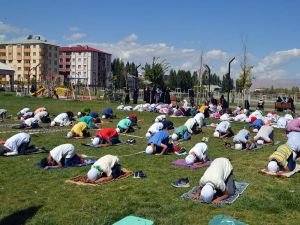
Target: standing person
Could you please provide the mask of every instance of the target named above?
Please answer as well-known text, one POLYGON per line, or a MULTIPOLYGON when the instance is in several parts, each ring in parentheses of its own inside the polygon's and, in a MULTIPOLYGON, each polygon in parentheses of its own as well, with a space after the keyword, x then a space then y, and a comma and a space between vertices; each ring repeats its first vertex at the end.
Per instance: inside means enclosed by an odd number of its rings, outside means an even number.
POLYGON ((167 86, 165 93, 165 99, 164 97, 165 104, 171 104, 170 92, 170 88, 168 87, 167 86))
POLYGON ((5 109, 0 109, 0 117, 2 121, 6 118, 7 118, 7 110, 5 109))
POLYGON ((125 101, 124 99, 125 103, 125 104, 129 104, 130 102, 129 91, 127 88, 125 91, 125 101))
POLYGON ((36 149, 34 145, 29 146, 31 138, 30 139, 30 134, 26 133, 18 133, 7 139, 5 143, 4 144, 3 149, 1 153, 6 156, 11 156, 21 154, 29 154, 33 152, 35 152, 39 149, 36 149))
POLYGON ((138 98, 138 92, 139 92, 138 88, 136 88, 134 89, 133 98, 133 104, 137 104, 138 98))
POLYGON ((151 102, 149 103, 154 104, 156 103, 155 99, 156 95, 156 89, 157 88, 153 87, 151 92, 151 96, 150 100, 151 102))
POLYGON ((232 165, 229 160, 230 159, 224 158, 216 158, 211 164, 199 181, 199 186, 195 193, 190 197, 195 200, 201 199, 204 202, 210 203, 211 202, 215 204, 220 202, 228 198, 233 195, 234 195, 236 187, 235 186, 235 182, 233 176, 233 169, 232 165))
POLYGON ((295 109, 294 100, 291 96, 289 96, 287 102, 288 103, 292 104, 291 105, 291 110, 294 114, 295 113, 295 109))
POLYGON ((224 97, 224 95, 221 95, 220 99, 221 107, 222 105, 222 110, 223 112, 227 112, 228 108, 228 104, 224 97))
POLYGON ((146 101, 145 99, 146 103, 150 103, 151 101, 150 102, 151 92, 149 87, 147 87, 146 90, 146 101))
POLYGON ((87 182, 96 184, 98 183, 105 182, 109 181, 118 177, 122 174, 121 166, 119 158, 117 156, 109 155, 105 155, 97 160, 92 166, 90 170, 88 171, 87 176, 87 182))
POLYGON ((76 154, 74 145, 70 144, 62 144, 52 149, 49 153, 48 157, 41 160, 40 162, 41 168, 42 166, 45 170, 53 168, 58 168, 70 166, 74 166, 82 163, 82 158, 77 154, 76 154))

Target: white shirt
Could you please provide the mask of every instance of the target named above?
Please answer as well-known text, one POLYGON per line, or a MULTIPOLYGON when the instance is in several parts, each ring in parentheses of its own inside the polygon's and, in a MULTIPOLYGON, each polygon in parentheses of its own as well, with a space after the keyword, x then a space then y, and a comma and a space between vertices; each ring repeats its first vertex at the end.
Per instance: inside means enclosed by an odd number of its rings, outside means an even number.
POLYGON ((280 128, 285 128, 287 123, 287 121, 285 117, 280 117, 277 121, 277 127, 280 128))
POLYGON ((166 115, 160 115, 156 117, 155 122, 161 122, 165 120, 166 120, 166 115))
POLYGON ((187 127, 189 133, 192 134, 193 133, 192 129, 196 122, 197 124, 197 121, 193 118, 191 118, 187 120, 184 125, 185 126, 187 127))
POLYGON ((233 168, 230 162, 227 158, 216 158, 211 164, 204 174, 201 178, 199 184, 202 188, 205 184, 210 183, 214 186, 214 188, 219 190, 223 192, 226 190, 226 186, 225 182, 231 173, 233 169, 233 168))
POLYGON ((38 113, 33 117, 37 119, 37 120, 41 120, 42 118, 47 116, 48 114, 48 112, 46 111, 42 111, 38 113))
POLYGON ((199 113, 197 113, 194 117, 194 118, 201 127, 203 124, 203 122, 205 118, 204 114, 201 112, 199 113))
POLYGON ((24 121, 24 122, 27 126, 31 126, 33 122, 34 123, 37 123, 38 122, 36 118, 29 118, 24 121))
POLYGON ((270 140, 269 136, 272 132, 273 131, 273 127, 267 125, 263 125, 265 126, 262 126, 259 130, 257 134, 254 138, 255 141, 259 139, 260 138, 264 139, 264 141, 269 142, 270 140))
POLYGON ((247 118, 247 117, 244 113, 240 113, 242 114, 239 114, 234 117, 234 121, 242 121, 242 122, 246 120, 247 118))
POLYGON ((225 113, 221 116, 220 115, 220 120, 223 121, 228 121, 230 117, 229 118, 229 114, 225 113))
POLYGON ((151 132, 152 134, 152 135, 156 133, 162 129, 163 127, 163 123, 159 122, 154 122, 156 123, 152 124, 148 130, 148 132, 151 132))
POLYGON ((248 130, 244 129, 240 130, 235 136, 234 135, 233 142, 239 142, 246 143, 247 141, 246 137, 248 136, 248 137, 250 136, 250 132, 248 130))
POLYGON ((17 155, 18 153, 18 148, 24 143, 29 143, 30 141, 30 135, 27 133, 18 133, 6 140, 5 144, 4 145, 6 148, 10 150, 9 154, 6 155, 17 155))
POLYGON ((206 153, 208 148, 206 144, 204 143, 197 143, 189 152, 189 154, 192 154, 192 152, 196 154, 195 155, 201 160, 204 160, 206 157, 206 153))
POLYGON ((60 124, 62 126, 66 126, 70 125, 71 122, 70 121, 67 113, 62 113, 60 114, 54 118, 54 120, 55 122, 60 124))
POLYGON ((95 166, 99 166, 104 173, 108 176, 111 176, 112 172, 112 168, 115 164, 119 164, 119 158, 117 156, 109 155, 105 155, 96 161, 93 165, 95 166))
POLYGON ((216 130, 217 131, 221 133, 226 133, 229 127, 230 127, 230 123, 227 121, 223 121, 217 125, 216 130))
POLYGON ((300 132, 293 132, 295 131, 291 132, 287 135, 288 139, 286 144, 290 146, 294 152, 300 152, 300 132))
POLYGON ((64 144, 60 145, 51 150, 50 153, 51 157, 57 162, 60 162, 62 158, 72 158, 75 154, 75 147, 71 144, 64 144))
POLYGON ((30 111, 30 108, 24 108, 21 110, 20 111, 19 113, 21 114, 24 114, 30 111))
POLYGON ((254 116, 255 117, 258 119, 262 119, 263 117, 260 111, 258 110, 257 110, 252 113, 251 114, 249 117, 250 118, 254 116))

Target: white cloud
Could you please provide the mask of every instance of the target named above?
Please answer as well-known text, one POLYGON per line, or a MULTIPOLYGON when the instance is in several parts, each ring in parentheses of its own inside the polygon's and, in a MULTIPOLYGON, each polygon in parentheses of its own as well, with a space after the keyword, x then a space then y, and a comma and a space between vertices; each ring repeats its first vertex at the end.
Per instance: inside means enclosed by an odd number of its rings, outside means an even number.
POLYGON ((85 33, 76 32, 78 33, 74 33, 69 35, 65 35, 62 37, 66 40, 71 41, 79 40, 87 36, 86 35, 85 33))
POLYGON ((299 49, 296 48, 292 49, 284 51, 279 51, 272 53, 261 60, 256 67, 253 68, 253 72, 255 73, 259 73, 273 70, 273 69, 288 63, 293 60, 299 58, 300 58, 300 49, 299 49))
POLYGON ((4 41, 6 39, 6 35, 4 34, 0 34, 0 41, 4 41))
POLYGON ((138 38, 136 34, 132 33, 134 34, 131 34, 123 39, 124 42, 136 42, 138 38))
POLYGON ((222 51, 223 50, 217 50, 213 49, 215 50, 211 50, 205 53, 204 56, 205 58, 210 59, 217 59, 224 60, 228 58, 228 54, 227 53, 222 51))
POLYGON ((77 27, 71 27, 68 29, 72 32, 75 32, 79 31, 79 28, 77 27))
POLYGON ((26 33, 30 31, 24 28, 20 28, 13 26, 9 24, 3 23, 5 22, 0 21, 0 34, 18 33, 26 33))

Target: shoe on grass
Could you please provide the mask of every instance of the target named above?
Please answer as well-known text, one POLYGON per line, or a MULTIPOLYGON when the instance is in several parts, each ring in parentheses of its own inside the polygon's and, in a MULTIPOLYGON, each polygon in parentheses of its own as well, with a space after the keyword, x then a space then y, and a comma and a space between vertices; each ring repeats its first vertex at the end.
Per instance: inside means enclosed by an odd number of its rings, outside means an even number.
POLYGON ((189 180, 188 178, 180 178, 180 179, 171 183, 172 186, 174 187, 181 188, 181 187, 183 188, 190 187, 189 180))
POLYGON ((144 171, 136 171, 135 173, 134 171, 133 178, 139 179, 144 178, 147 176, 142 172, 144 171))

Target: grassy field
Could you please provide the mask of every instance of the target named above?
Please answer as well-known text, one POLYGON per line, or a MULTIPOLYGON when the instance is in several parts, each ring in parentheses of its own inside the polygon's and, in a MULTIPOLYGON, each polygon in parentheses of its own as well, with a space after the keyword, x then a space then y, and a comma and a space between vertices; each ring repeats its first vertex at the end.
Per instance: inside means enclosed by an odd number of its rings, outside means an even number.
MULTIPOLYGON (((81 186, 65 183, 65 179, 86 173, 90 167, 44 171, 35 165, 45 154, 38 154, 5 158, 0 157, 0 224, 45 224, 49 225, 64 224, 79 224, 110 225, 126 216, 131 214, 154 220, 155 224, 174 225, 191 225, 206 224, 213 216, 223 213, 250 224, 299 224, 300 218, 299 208, 300 202, 300 175, 298 174, 288 179, 282 179, 262 175, 257 172, 266 165, 268 157, 276 147, 271 146, 252 152, 229 151, 222 147, 222 141, 212 138, 213 128, 206 127, 201 134, 192 137, 191 141, 183 143, 182 146, 189 149, 204 137, 209 137, 209 156, 213 158, 220 157, 230 157, 234 168, 235 180, 251 183, 249 187, 234 204, 223 207, 219 207, 209 204, 201 204, 183 200, 178 197, 189 189, 178 189, 171 187, 170 183, 182 177, 189 177, 191 186, 196 186, 206 168, 192 170, 170 166, 170 162, 182 157, 176 155, 160 156, 154 156, 142 154, 120 158, 122 166, 132 170, 143 170, 148 177, 142 180, 130 178, 124 180, 112 182, 99 187, 81 186)), ((41 99, 0 95, 0 108, 8 109, 10 114, 14 114, 26 105, 33 110, 38 107, 45 106, 52 115, 69 110, 76 112, 84 106, 88 106, 94 111, 101 113, 103 108, 110 106, 115 109, 116 105, 106 102, 99 102, 59 101, 51 99, 41 99)), ((76 146, 77 152, 98 157, 108 154, 123 155, 134 153, 145 149, 146 138, 137 138, 137 145, 126 145, 95 149, 81 146, 81 143, 88 140, 69 140, 64 138, 66 132, 59 132, 55 133, 32 135, 32 143, 38 146, 44 146, 49 150, 60 144, 71 143, 76 146)), ((143 137, 154 118, 158 114, 148 113, 137 113, 139 119, 144 120, 140 124, 143 129, 135 131, 134 135, 143 137)), ((284 131, 276 129, 275 134, 275 139, 285 143, 284 131)), ((187 118, 171 118, 176 126, 182 125, 187 118)), ((232 123, 233 130, 236 132, 246 124, 232 123)), ((104 123, 102 127, 116 127, 117 119, 112 123, 104 123)), ((115 110, 119 118, 124 118, 128 113, 115 110)), ((9 138, 13 133, 1 133, 0 138, 9 138)), ((0 127, 0 131, 13 130, 10 128, 0 127)), ((6 123, 17 123, 12 119, 4 121, 6 123)), ((129 137, 121 136, 121 140, 126 141, 129 137)), ((213 121, 208 119, 208 123, 213 121)))

